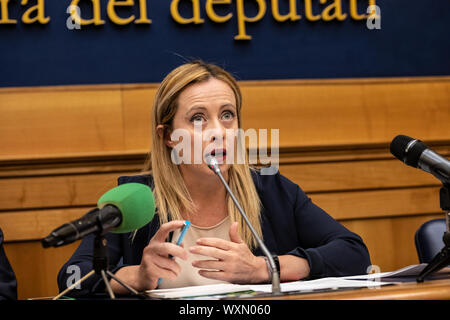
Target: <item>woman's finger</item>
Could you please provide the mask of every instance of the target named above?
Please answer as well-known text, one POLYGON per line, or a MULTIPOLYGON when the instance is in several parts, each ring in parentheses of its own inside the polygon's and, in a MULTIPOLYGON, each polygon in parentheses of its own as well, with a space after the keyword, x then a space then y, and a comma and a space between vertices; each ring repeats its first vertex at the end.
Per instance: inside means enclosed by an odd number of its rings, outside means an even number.
POLYGON ((210 237, 212 238, 199 238, 196 242, 197 245, 213 247, 223 250, 227 251, 232 249, 235 245, 235 244, 229 241, 222 239, 218 238, 214 238, 210 237))
POLYGON ((174 231, 184 226, 184 221, 182 220, 175 220, 170 222, 162 224, 159 229, 153 237, 152 240, 155 240, 161 242, 165 242, 170 232, 174 231))
POLYGON ((226 265, 221 261, 217 260, 196 260, 192 262, 192 266, 202 269, 207 269, 219 271, 223 270, 226 265))
POLYGON ((189 248, 190 253, 209 257, 218 259, 219 260, 224 260, 228 257, 227 251, 213 247, 203 246, 193 246, 189 248))
POLYGON ((170 256, 179 258, 183 260, 187 260, 187 254, 186 250, 182 247, 168 242, 163 242, 163 243, 156 245, 155 246, 155 253, 164 257, 168 257, 170 256))
POLYGON ((171 271, 176 275, 178 275, 181 271, 181 267, 175 260, 168 258, 160 256, 156 256, 155 258, 154 256, 153 262, 158 268, 166 270, 171 271))
POLYGON ((225 272, 221 271, 202 270, 199 270, 199 275, 203 276, 203 277, 215 280, 228 281, 229 281, 229 277, 225 272))

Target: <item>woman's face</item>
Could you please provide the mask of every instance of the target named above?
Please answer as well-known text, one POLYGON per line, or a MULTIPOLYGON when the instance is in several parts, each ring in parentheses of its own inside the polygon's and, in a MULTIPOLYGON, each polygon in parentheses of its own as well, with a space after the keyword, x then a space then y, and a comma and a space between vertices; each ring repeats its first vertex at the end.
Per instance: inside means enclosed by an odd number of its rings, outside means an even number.
POLYGON ((223 173, 227 171, 230 165, 232 159, 230 158, 226 162, 228 150, 228 157, 235 157, 235 143, 237 140, 234 134, 238 128, 238 121, 235 95, 229 85, 222 81, 211 77, 208 81, 193 84, 189 86, 181 92, 178 98, 178 108, 172 123, 172 139, 167 143, 173 148, 171 152, 176 152, 185 159, 181 165, 183 170, 193 170, 199 174, 214 174, 207 166, 204 159, 208 155, 213 155, 217 160, 223 173), (186 148, 190 148, 190 154, 186 148))

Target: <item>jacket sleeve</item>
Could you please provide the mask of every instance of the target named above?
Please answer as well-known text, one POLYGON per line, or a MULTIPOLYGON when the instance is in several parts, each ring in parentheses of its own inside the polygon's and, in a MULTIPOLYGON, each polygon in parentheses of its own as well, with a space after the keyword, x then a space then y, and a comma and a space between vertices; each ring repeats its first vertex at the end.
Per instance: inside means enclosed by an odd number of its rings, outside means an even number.
POLYGON ((0 300, 17 300, 17 281, 15 275, 11 266, 8 260, 3 247, 3 234, 0 228, 0 300))
POLYGON ((308 196, 297 185, 294 206, 294 216, 296 221, 298 242, 302 245, 287 253, 307 259, 310 267, 310 274, 308 279, 336 276, 367 274, 367 267, 371 264, 368 250, 363 241, 359 236, 347 229, 323 210, 314 204, 308 196))

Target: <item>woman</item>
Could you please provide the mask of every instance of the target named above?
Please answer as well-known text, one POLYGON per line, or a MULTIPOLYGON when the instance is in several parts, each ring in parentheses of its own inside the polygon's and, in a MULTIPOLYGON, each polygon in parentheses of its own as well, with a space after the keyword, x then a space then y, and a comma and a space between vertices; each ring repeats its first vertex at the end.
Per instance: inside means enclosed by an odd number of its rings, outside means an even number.
MULTIPOLYGON (((137 182, 149 185, 153 189, 159 218, 133 233, 124 235, 108 234, 109 257, 111 268, 115 275, 139 291, 152 289, 226 282, 237 283, 266 283, 271 279, 265 258, 219 179, 208 167, 204 160, 195 161, 195 143, 201 141, 201 156, 214 155, 221 164, 221 171, 250 220, 270 251, 279 262, 281 281, 286 281, 355 274, 364 274, 370 263, 368 251, 360 237, 349 231, 313 203, 298 186, 278 173, 274 175, 263 175, 257 170, 250 168, 247 162, 239 163, 228 161, 227 157, 241 150, 235 136, 225 133, 241 128, 241 95, 239 87, 231 75, 217 66, 197 61, 177 67, 163 80, 156 95, 153 109, 152 140, 151 156, 145 167, 151 174, 119 178, 119 183, 137 182), (188 231, 182 246, 174 245, 184 220, 189 220, 192 225, 188 231), (194 148, 194 152, 188 155, 186 148, 178 148, 182 144, 194 148), (209 138, 199 140, 198 134, 209 132, 209 138), (181 140, 175 132, 185 133, 181 140)), ((59 273, 58 281, 61 291, 71 284, 66 282, 71 274, 66 271, 70 265, 78 265, 84 275, 92 269, 92 247, 93 237, 86 237, 59 273)), ((85 282, 78 291, 82 294, 105 289, 97 277, 85 282)), ((127 293, 124 288, 112 279, 111 284, 115 293, 127 293)))

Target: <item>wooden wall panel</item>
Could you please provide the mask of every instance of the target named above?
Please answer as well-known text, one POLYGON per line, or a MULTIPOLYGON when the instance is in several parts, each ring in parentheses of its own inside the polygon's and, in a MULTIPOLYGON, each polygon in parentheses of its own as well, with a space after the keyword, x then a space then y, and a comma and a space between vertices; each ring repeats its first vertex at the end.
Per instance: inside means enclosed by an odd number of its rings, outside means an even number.
MULTIPOLYGON (((243 118, 244 128, 280 128, 280 172, 298 184, 321 207, 363 238, 369 249, 372 261, 385 272, 418 262, 413 241, 414 232, 424 221, 441 217, 438 199, 439 182, 431 175, 402 164, 389 153, 389 143, 395 135, 402 133, 421 139, 445 156, 450 156, 450 77, 416 78, 240 82, 244 98, 243 118)), ((150 133, 150 119, 153 100, 157 88, 157 84, 114 85, 0 89, 0 225, 5 235, 5 248, 18 277, 20 298, 56 295, 56 273, 72 253, 77 244, 55 249, 42 249, 39 240, 59 225, 79 217, 94 207, 99 196, 116 185, 118 176, 139 173, 151 144, 150 133)))
POLYGON ((119 150, 124 149, 124 140, 121 98, 120 91, 111 89, 94 91, 90 90, 38 90, 28 89, 24 91, 5 91, 0 94, 0 107, 2 111, 2 117, 0 117, 0 156, 23 155, 52 155, 82 152, 89 152, 119 150))
POLYGON ((58 293, 57 279, 57 275, 60 269, 70 257, 79 244, 79 241, 73 243, 61 248, 53 248, 43 249, 39 241, 26 241, 24 242, 12 242, 6 243, 4 247, 8 258, 13 268, 16 275, 18 286, 18 298, 23 299, 54 296, 58 293))
POLYGON ((281 165, 279 169, 281 173, 287 176, 292 180, 299 184, 304 191, 309 193, 325 191, 335 191, 368 189, 408 187, 430 185, 436 185, 437 182, 435 178, 429 174, 405 165, 396 159, 391 159, 387 160, 357 161, 322 162, 323 163, 302 163, 281 165))
POLYGON ((64 207, 90 205, 95 204, 97 199, 105 192, 109 189, 117 185, 117 174, 98 174, 94 175, 83 175, 53 176, 47 177, 4 179, 0 180, 0 201, 3 210, 40 208, 51 207, 64 207))
POLYGON ((151 114, 154 97, 156 93, 156 86, 152 86, 148 88, 139 88, 123 90, 122 92, 123 112, 124 122, 125 144, 126 150, 138 150, 142 149, 146 150, 150 150, 151 142, 151 114))
POLYGON ((243 108, 244 126, 254 128, 280 128, 280 146, 284 147, 301 145, 308 146, 390 142, 395 135, 401 133, 426 140, 439 140, 445 137, 450 137, 450 129, 447 124, 450 117, 450 109, 447 104, 450 99, 450 83, 448 77, 440 81, 407 81, 403 79, 386 81, 327 81, 306 83, 284 82, 270 82, 265 86, 247 84, 242 87, 246 106, 243 108))
POLYGON ((95 204, 90 207, 79 207, 59 209, 49 209, 22 211, 0 212, 0 225, 4 233, 5 242, 28 241, 37 241, 47 236, 51 231, 65 223, 79 218, 86 213, 95 207, 95 204))
MULTIPOLYGON (((373 143, 389 143, 395 135, 402 133, 430 141, 450 137, 450 129, 446 122, 450 117, 448 102, 450 98, 450 79, 446 77, 412 79, 336 80, 241 82, 244 103, 243 110, 243 128, 280 129, 280 147, 351 145, 373 143)), ((150 145, 150 117, 151 105, 156 89, 155 84, 145 85, 120 85, 57 87, 44 88, 0 89, 0 106, 2 113, 0 120, 0 157, 6 158, 42 156, 47 153, 53 155, 136 150, 147 152, 150 145)))
POLYGON ((427 187, 425 188, 399 189, 377 190, 350 192, 341 192, 318 194, 311 195, 311 199, 319 206, 331 214, 334 218, 339 220, 354 219, 359 219, 375 217, 399 216, 435 213, 440 212, 439 203, 439 188, 435 187, 427 187))

